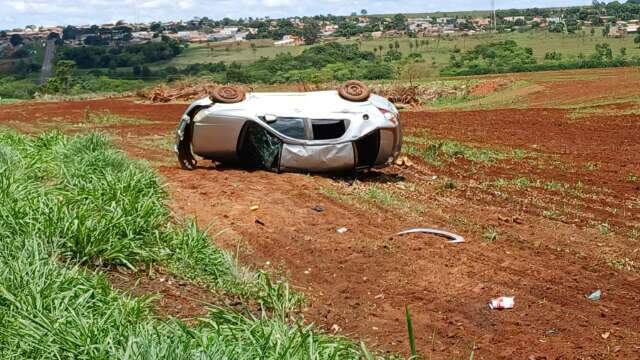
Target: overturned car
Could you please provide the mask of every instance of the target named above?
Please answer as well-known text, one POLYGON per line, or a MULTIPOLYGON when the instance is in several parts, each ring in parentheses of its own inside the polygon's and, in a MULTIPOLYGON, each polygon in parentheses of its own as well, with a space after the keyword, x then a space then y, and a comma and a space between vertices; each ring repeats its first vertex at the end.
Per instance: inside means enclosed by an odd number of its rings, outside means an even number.
POLYGON ((390 166, 399 154, 402 142, 401 128, 398 111, 393 104, 383 97, 371 94, 368 88, 361 82, 351 81, 344 84, 336 91, 324 91, 300 93, 247 93, 236 87, 217 87, 209 97, 195 101, 184 114, 178 126, 175 149, 182 168, 191 170, 196 168, 195 154, 203 158, 224 164, 266 169, 274 171, 323 172, 345 172, 390 166))

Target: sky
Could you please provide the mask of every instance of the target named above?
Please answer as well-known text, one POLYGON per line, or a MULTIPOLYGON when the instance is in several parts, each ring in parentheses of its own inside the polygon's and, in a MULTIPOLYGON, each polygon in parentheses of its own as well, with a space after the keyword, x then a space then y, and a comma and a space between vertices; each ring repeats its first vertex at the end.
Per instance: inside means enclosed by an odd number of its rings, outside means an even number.
MULTIPOLYGON (((79 0, 75 1, 63 0, 32 0, 28 1, 16 0, 0 0, 0 29, 8 29, 34 25, 50 26, 55 25, 76 25, 109 23, 121 20, 143 22, 177 20, 189 20, 196 16, 220 19, 226 17, 234 18, 261 17, 269 16, 273 18, 323 14, 345 15, 365 9, 371 14, 382 13, 398 13, 473 10, 483 10, 491 8, 491 0, 394 0, 390 1, 374 0, 220 0, 216 1, 194 0, 79 0)), ((583 5, 591 4, 591 0, 496 0, 496 8, 520 8, 583 5)))

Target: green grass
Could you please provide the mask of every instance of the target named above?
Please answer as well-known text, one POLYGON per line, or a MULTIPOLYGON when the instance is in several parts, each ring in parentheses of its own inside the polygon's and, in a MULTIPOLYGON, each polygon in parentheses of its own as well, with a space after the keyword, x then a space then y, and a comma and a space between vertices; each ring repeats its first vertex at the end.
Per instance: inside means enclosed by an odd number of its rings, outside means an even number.
POLYGON ((597 225, 597 228, 601 235, 606 236, 610 234, 611 234, 611 228, 609 224, 605 222, 597 225))
POLYGON ((7 131, 0 131, 0 216, 0 333, 0 357, 7 359, 29 358, 120 359, 190 359, 197 358, 266 359, 359 359, 367 350, 341 337, 323 335, 309 326, 291 320, 288 314, 301 304, 301 297, 291 291, 286 283, 272 283, 268 276, 238 267, 230 255, 212 245, 209 237, 192 223, 183 224, 171 218, 166 194, 153 171, 143 163, 131 161, 112 147, 104 136, 96 134, 68 137, 57 132, 48 132, 34 138, 7 131), (117 265, 138 269, 141 265, 150 266, 155 264, 167 268, 175 274, 225 292, 237 294, 242 298, 259 300, 264 311, 254 315, 214 307, 208 315, 191 327, 176 319, 161 319, 154 314, 149 298, 134 298, 113 289, 100 272, 102 268, 117 265))
POLYGON ((435 166, 441 166, 458 158, 463 158, 471 162, 488 164, 500 160, 508 159, 521 160, 527 156, 526 152, 518 149, 505 151, 468 145, 453 140, 445 139, 437 139, 427 134, 420 136, 407 136, 404 138, 405 144, 402 151, 407 154, 421 157, 427 162, 435 166))
POLYGON ((482 236, 485 241, 489 242, 493 242, 497 240, 499 235, 498 231, 495 227, 491 226, 484 226, 482 236))

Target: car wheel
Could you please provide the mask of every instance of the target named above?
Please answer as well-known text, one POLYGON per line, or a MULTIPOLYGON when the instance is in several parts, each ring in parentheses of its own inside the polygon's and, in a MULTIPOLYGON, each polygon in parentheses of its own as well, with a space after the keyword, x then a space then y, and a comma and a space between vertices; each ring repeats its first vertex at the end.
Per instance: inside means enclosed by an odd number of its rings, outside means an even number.
POLYGON ((344 83, 338 88, 338 92, 340 96, 344 99, 349 101, 360 102, 368 100, 370 96, 371 92, 367 85, 360 81, 355 80, 351 80, 344 83))
POLYGON ((221 86, 215 88, 212 92, 210 97, 214 102, 221 103, 227 103, 227 104, 240 102, 244 100, 246 96, 245 91, 237 87, 233 86, 221 86))

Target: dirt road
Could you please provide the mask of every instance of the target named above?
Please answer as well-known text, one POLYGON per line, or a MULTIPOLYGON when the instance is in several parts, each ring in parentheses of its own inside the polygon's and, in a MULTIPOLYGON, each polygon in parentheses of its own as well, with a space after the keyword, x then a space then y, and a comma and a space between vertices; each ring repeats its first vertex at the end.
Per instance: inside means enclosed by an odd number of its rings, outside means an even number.
POLYGON ((132 155, 150 160, 165 178, 172 197, 172 207, 179 216, 194 216, 202 227, 212 224, 213 235, 224 229, 213 241, 239 255, 242 261, 287 277, 309 299, 306 317, 323 328, 363 340, 380 351, 408 353, 404 306, 411 309, 419 351, 427 358, 481 358, 591 359, 640 357, 640 180, 640 118, 633 103, 594 106, 585 111, 539 106, 540 91, 530 98, 538 102, 536 107, 474 111, 444 111, 405 113, 402 118, 410 138, 450 139, 472 147, 504 152, 519 150, 527 154, 522 158, 503 158, 485 163, 457 157, 444 158, 440 167, 419 156, 413 156, 414 167, 394 167, 355 179, 272 173, 211 166, 205 162, 197 171, 185 172, 175 166, 170 148, 171 133, 185 105, 145 105, 123 100, 102 100, 79 102, 19 104, 0 106, 0 123, 24 130, 56 127, 75 132, 87 109, 148 119, 148 124, 106 125, 101 128, 117 135, 117 142, 132 155), (442 239, 422 236, 393 237, 394 233, 413 226, 433 226, 455 231, 468 238, 466 244, 448 245, 442 239), (488 299, 504 295, 516 296, 515 309, 506 311, 489 310, 488 299), (591 301, 585 297, 598 288, 603 291, 602 301, 591 301), (342 235, 335 231, 342 226, 350 229, 342 235), (320 204, 324 212, 311 209, 320 204))

